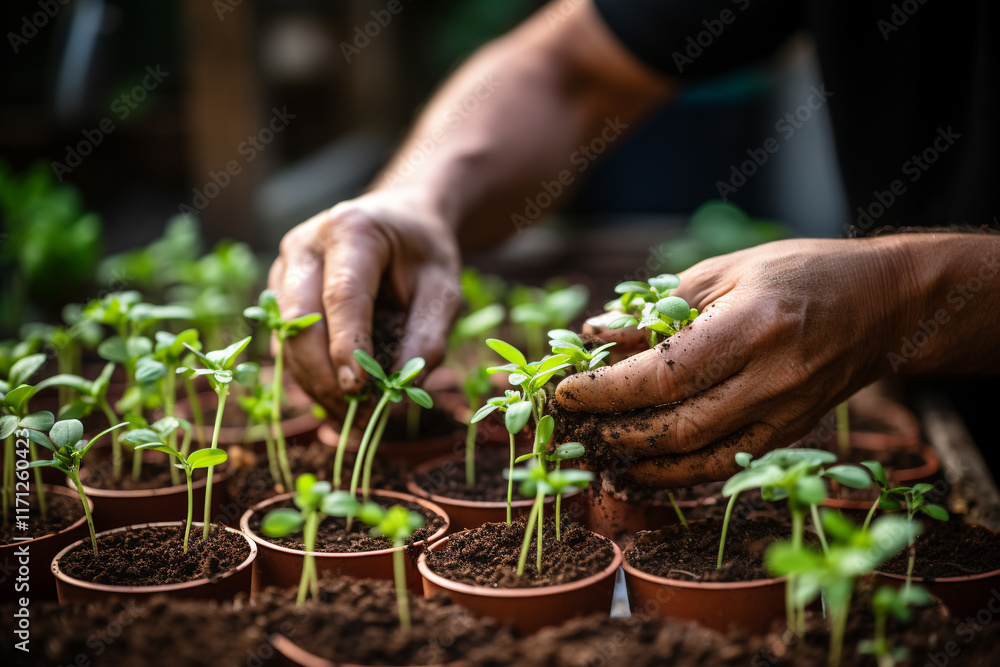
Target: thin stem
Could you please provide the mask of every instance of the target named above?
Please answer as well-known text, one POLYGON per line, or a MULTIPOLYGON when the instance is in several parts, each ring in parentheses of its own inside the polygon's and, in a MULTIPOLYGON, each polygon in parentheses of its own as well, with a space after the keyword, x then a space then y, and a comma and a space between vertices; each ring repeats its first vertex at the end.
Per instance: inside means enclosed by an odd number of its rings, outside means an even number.
POLYGON ((352 496, 356 494, 358 484, 360 480, 361 472, 370 441, 376 426, 376 424, 389 400, 388 392, 385 392, 380 398, 369 420, 363 435, 357 452, 351 479, 350 488, 350 492, 352 496))
POLYGON ((869 511, 863 524, 862 529, 863 531, 867 531, 871 521, 878 507, 880 498, 877 498, 874 502, 869 511))
POLYGON ((719 551, 718 549, 717 569, 721 569, 723 561, 724 550, 729 523, 732 513, 738 494, 734 493, 730 498, 729 502, 726 509, 721 533, 719 551))
POLYGON ((365 458, 362 485, 362 494, 364 501, 368 501, 370 494, 371 475, 377 451, 390 416, 389 410, 385 410, 380 419, 377 427, 370 443, 368 452, 365 458))
POLYGON ((881 659, 889 653, 887 637, 886 636, 887 613, 877 609, 875 612, 875 625, 874 629, 875 637, 874 645, 876 658, 878 658, 881 665, 881 659))
POLYGON ((538 514, 539 504, 537 497, 533 504, 530 512, 520 553, 516 572, 519 576, 523 574, 534 526, 538 514))
MULTIPOLYGON (((470 423, 468 424, 465 443, 465 474, 467 487, 472 488, 475 484, 475 456, 476 440, 478 429, 478 422, 473 423, 470 416, 470 423)), ((474 397, 470 394, 470 415, 474 415, 478 409, 479 405, 478 397, 474 397)))
MULTIPOLYGON (((804 526, 804 514, 801 509, 796 508, 791 510, 792 518, 792 546, 797 550, 802 549, 804 526)), ((794 605, 795 615, 795 630, 798 636, 804 635, 804 608, 799 605, 794 605)), ((794 592, 797 585, 797 577, 790 574, 787 579, 788 583, 787 586, 793 593, 790 599, 794 600, 794 592)))
POLYGON ((400 624, 401 629, 405 632, 410 629, 411 622, 408 595, 405 572, 404 550, 401 548, 404 543, 402 539, 395 539, 394 544, 395 549, 393 552, 393 568, 395 588, 400 624))
POLYGON ((684 516, 682 511, 677 503, 671 489, 666 491, 668 499, 676 514, 682 527, 686 530, 689 528, 688 524, 684 516))
MULTIPOLYGON (((111 433, 113 478, 116 482, 121 480, 123 465, 123 458, 122 449, 117 431, 111 433)), ((108 422, 109 427, 113 426, 119 422, 119 419, 105 396, 99 400, 99 405, 108 422)))
POLYGON ((283 485, 280 468, 278 463, 274 440, 272 436, 270 428, 266 428, 264 432, 266 456, 268 460, 269 472, 275 487, 283 485))
MULTIPOLYGON (((506 522, 508 526, 512 523, 512 509, 513 487, 513 477, 509 475, 508 482, 506 516, 506 522)), ((509 433, 509 470, 512 472, 514 468, 516 455, 515 452, 515 434, 509 433)))
POLYGON ((193 484, 192 480, 193 470, 185 465, 185 471, 187 490, 187 497, 188 503, 185 530, 183 542, 183 553, 187 555, 189 547, 189 539, 193 518, 193 484))
POLYGON ((829 657, 828 662, 829 667, 840 667, 844 637, 846 626, 850 601, 850 594, 848 594, 847 599, 844 604, 838 606, 832 610, 832 621, 830 637, 829 657))
MULTIPOLYGON (((131 473, 132 479, 137 481, 140 479, 141 475, 143 459, 143 454, 142 450, 134 449, 132 451, 132 468, 131 473)), ((131 414, 127 414, 126 416, 131 416, 131 414)))
POLYGON ((340 489, 344 456, 347 448, 347 443, 352 426, 357 412, 359 401, 358 397, 347 397, 348 405, 347 412, 343 423, 338 442, 333 471, 333 487, 338 490, 340 489))
POLYGON ((195 430, 199 441, 199 446, 203 448, 205 446, 204 435, 204 413, 199 401, 197 399, 197 394, 194 387, 193 379, 188 376, 184 376, 184 381, 185 391, 191 411, 195 426, 195 430))
POLYGON ((912 585, 912 575, 915 563, 915 540, 912 540, 909 546, 909 554, 905 587, 908 592, 912 585))
POLYGON ((314 510, 308 513, 303 533, 305 554, 296 601, 296 606, 302 606, 305 600, 306 596, 311 584, 312 570, 315 558, 312 552, 314 551, 316 535, 318 528, 318 513, 314 510))
POLYGON ((835 414, 837 429, 837 437, 838 447, 841 457, 845 457, 849 453, 850 449, 849 414, 847 400, 836 406, 835 414))
POLYGON ((544 494, 540 490, 536 496, 536 502, 539 508, 537 519, 537 533, 536 556, 536 570, 541 575, 542 565, 543 543, 544 509, 544 494))
POLYGON ((829 553, 829 549, 828 544, 822 524, 819 515, 817 506, 813 503, 810 507, 811 517, 822 547, 823 552, 825 555, 829 553))
MULTIPOLYGON (((228 384, 219 384, 217 390, 218 402, 211 446, 211 449, 218 449, 218 441, 220 433, 225 404, 228 393, 228 384)), ((214 464, 206 469, 207 477, 204 512, 203 540, 209 540, 212 502, 213 478, 214 472, 214 464)))
MULTIPOLYGON (((164 412, 166 417, 175 417, 176 388, 176 376, 175 367, 168 365, 166 377, 164 379, 164 412)), ((172 465, 168 466, 172 485, 176 485, 180 483, 180 471, 172 465)), ((177 433, 176 429, 169 434, 167 444, 174 449, 177 450, 177 433)))
POLYGON ((85 514, 88 526, 90 537, 92 543, 94 558, 98 557, 98 549, 95 529, 87 498, 84 492, 82 483, 80 482, 78 470, 74 470, 68 473, 74 485, 78 492, 85 514))
POLYGON ((287 450, 284 436, 281 426, 281 402, 283 375, 283 353, 284 337, 279 333, 276 337, 277 342, 274 371, 272 381, 272 407, 270 416, 271 422, 272 437, 274 438, 282 480, 285 489, 293 489, 293 481, 287 454, 287 450))
MULTIPOLYGON (((36 467, 34 470, 36 493, 40 513, 43 519, 48 517, 48 507, 46 494, 44 488, 44 484, 42 476, 42 471, 40 467, 36 467)), ((29 440, 28 444, 31 461, 38 460, 35 443, 29 440)))
POLYGON ((12 474, 14 470, 15 461, 14 452, 14 435, 6 437, 4 448, 4 464, 2 480, 2 509, 3 519, 5 524, 9 521, 12 504, 14 486, 12 474))

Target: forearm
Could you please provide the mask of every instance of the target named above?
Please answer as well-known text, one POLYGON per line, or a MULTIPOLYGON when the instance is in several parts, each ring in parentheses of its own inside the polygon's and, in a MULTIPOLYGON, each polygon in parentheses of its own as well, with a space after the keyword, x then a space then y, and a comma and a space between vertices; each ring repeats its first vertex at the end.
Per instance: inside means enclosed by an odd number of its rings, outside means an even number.
POLYGON ((893 371, 912 373, 1000 373, 1000 262, 1000 234, 901 234, 896 238, 910 268, 907 273, 911 277, 913 305, 911 321, 904 322, 901 332, 889 344, 888 362, 893 371))
MULTIPOLYGON (((374 185, 374 190, 388 189, 424 208, 456 230, 467 246, 488 243, 516 230, 511 217, 525 214, 525 197, 535 197, 544 182, 557 181, 565 194, 592 160, 579 149, 598 138, 608 143, 667 95, 668 85, 641 68, 614 41, 588 3, 581 3, 565 21, 553 27, 543 10, 518 29, 481 49, 445 83, 421 114, 407 140, 374 185)), ((556 196, 545 212, 558 208, 565 196, 556 196)))

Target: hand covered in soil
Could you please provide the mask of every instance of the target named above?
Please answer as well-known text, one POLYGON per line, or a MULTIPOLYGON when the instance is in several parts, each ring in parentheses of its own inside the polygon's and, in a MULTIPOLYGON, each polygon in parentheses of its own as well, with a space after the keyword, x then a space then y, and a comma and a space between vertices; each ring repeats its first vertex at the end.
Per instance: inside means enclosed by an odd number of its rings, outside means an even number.
MULTIPOLYGON (((895 237, 864 240, 797 240, 777 242, 701 262, 682 274, 679 294, 703 313, 699 318, 666 341, 611 366, 570 376, 558 386, 556 398, 566 410, 596 413, 619 413, 639 409, 638 413, 617 414, 599 422, 602 441, 632 462, 625 474, 644 486, 671 488, 724 479, 741 469, 734 463, 734 454, 744 450, 758 456, 769 449, 790 444, 808 432, 832 407, 888 371, 887 348, 914 319, 911 312, 914 299, 905 276, 906 260, 895 237)), ((631 328, 629 335, 640 340, 644 333, 631 328)))
POLYGON ((353 358, 353 350, 360 348, 379 360, 394 359, 393 371, 407 360, 420 355, 431 369, 443 358, 446 335, 462 300, 458 288, 459 254, 454 232, 433 216, 422 213, 421 206, 386 193, 375 192, 341 203, 293 228, 281 241, 279 256, 269 271, 269 287, 276 292, 282 314, 289 319, 312 312, 323 312, 325 319, 287 341, 287 361, 294 378, 315 399, 340 416, 344 411, 343 395, 361 391, 368 377, 353 358), (405 333, 398 349, 373 350, 372 333, 376 299, 405 313, 405 333))

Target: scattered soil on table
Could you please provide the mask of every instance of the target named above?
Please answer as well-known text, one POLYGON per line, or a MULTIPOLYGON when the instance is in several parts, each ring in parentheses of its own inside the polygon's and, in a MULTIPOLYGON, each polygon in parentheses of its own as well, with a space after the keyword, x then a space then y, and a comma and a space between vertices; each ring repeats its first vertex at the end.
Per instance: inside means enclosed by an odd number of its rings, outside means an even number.
POLYGON ((536 568, 535 543, 533 538, 523 575, 516 575, 516 569, 526 527, 524 520, 517 520, 509 526, 505 523, 488 523, 478 528, 450 536, 444 547, 428 551, 426 561, 432 571, 453 581, 496 588, 517 588, 540 587, 573 582, 598 573, 612 562, 614 554, 610 541, 589 531, 578 524, 564 521, 560 540, 555 540, 554 519, 545 521, 543 536, 543 554, 541 575, 536 568))
POLYGON ((425 492, 455 499, 474 501, 507 501, 508 480, 503 478, 503 471, 509 467, 509 449, 488 446, 476 448, 475 484, 472 488, 466 485, 464 459, 449 462, 422 475, 415 476, 414 480, 425 492))
MULTIPOLYGON (((158 452, 144 452, 140 479, 132 478, 132 453, 130 448, 122 444, 123 455, 122 476, 120 480, 114 480, 111 458, 112 451, 110 446, 94 447, 93 460, 85 462, 80 471, 80 479, 84 485, 103 490, 133 491, 165 488, 175 485, 170 476, 170 464, 165 455, 158 452)), ((197 469, 192 477, 195 482, 205 478, 206 469, 197 469)), ((185 483, 183 472, 178 469, 180 486, 185 483)))
POLYGON ((182 552, 184 528, 180 527, 154 527, 135 530, 129 529, 98 536, 99 557, 94 557, 89 540, 63 557, 59 567, 70 577, 95 583, 126 586, 142 586, 181 583, 201 578, 214 579, 238 566, 250 555, 250 547, 242 535, 214 527, 212 536, 208 542, 201 540, 201 527, 192 526, 188 554, 182 552))
POLYGON ((764 551, 775 542, 790 537, 790 525, 769 517, 755 517, 745 521, 730 520, 722 569, 716 569, 718 552, 723 520, 712 518, 689 522, 689 528, 685 529, 679 524, 664 527, 655 531, 642 531, 637 533, 632 547, 624 555, 630 565, 650 574, 673 579, 706 582, 729 582, 759 580, 773 577, 763 568, 764 551))
MULTIPOLYGON (((314 551, 326 553, 352 553, 373 551, 393 547, 392 541, 383 537, 374 537, 369 534, 370 527, 358 520, 354 520, 350 533, 346 529, 346 519, 338 517, 327 517, 319 525, 314 551)), ((419 512, 424 518, 425 524, 405 541, 408 546, 426 539, 439 529, 445 522, 444 518, 413 502, 395 502, 373 496, 373 500, 386 508, 399 504, 412 511, 419 512)), ((260 524, 265 514, 259 511, 250 516, 249 527, 256 535, 274 544, 297 550, 305 550, 301 533, 296 533, 283 538, 264 537, 260 530, 260 524)), ((295 507, 291 499, 269 506, 268 512, 281 507, 295 507)))
MULTIPOLYGON (((925 531, 916 538, 916 554, 913 575, 923 577, 954 577, 985 573, 1000 569, 1000 534, 982 526, 961 521, 957 516, 946 522, 940 522, 927 518, 921 518, 925 531)), ((905 576, 910 552, 906 549, 878 569, 881 571, 905 576)))
MULTIPOLYGON (((47 517, 42 519, 37 500, 37 494, 32 493, 29 502, 29 511, 26 519, 28 524, 26 530, 17 529, 14 521, 6 522, 0 522, 0 546, 13 543, 15 537, 29 536, 36 538, 61 531, 76 521, 84 515, 82 503, 76 498, 50 493, 44 494, 47 502, 47 517)), ((12 517, 24 520, 25 514, 17 514, 15 509, 10 511, 12 517)))

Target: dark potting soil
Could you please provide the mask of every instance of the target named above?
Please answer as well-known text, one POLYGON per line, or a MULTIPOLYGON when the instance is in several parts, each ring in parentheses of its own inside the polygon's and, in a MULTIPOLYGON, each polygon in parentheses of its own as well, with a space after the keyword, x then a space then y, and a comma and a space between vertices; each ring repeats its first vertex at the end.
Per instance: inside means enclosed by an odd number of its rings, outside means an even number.
POLYGON ((30 498, 27 517, 23 514, 17 514, 15 509, 10 511, 12 519, 8 522, 0 522, 0 545, 12 544, 15 538, 31 537, 35 538, 58 532, 66 528, 84 515, 82 504, 77 498, 51 493, 45 495, 47 506, 47 516, 42 518, 36 494, 32 493, 30 498), (27 521, 27 528, 22 530, 16 527, 14 518, 27 521))
MULTIPOLYGON (((122 470, 122 479, 115 481, 110 462, 99 462, 95 465, 83 467, 80 474, 81 482, 87 486, 105 490, 112 490, 133 491, 166 488, 175 485, 170 476, 170 469, 167 463, 162 461, 143 461, 140 479, 132 478, 131 458, 126 455, 122 470)), ((204 468, 194 471, 193 480, 196 482, 205 478, 206 472, 204 468)), ((183 473, 178 470, 181 474, 178 484, 185 484, 183 473)))
POLYGON ((624 553, 629 565, 654 575, 674 579, 707 582, 725 582, 759 580, 772 577, 764 568, 763 560, 766 549, 776 541, 789 538, 790 526, 786 523, 770 517, 753 517, 745 521, 731 520, 727 535, 722 569, 716 568, 722 525, 722 519, 712 518, 689 522, 688 530, 678 524, 667 526, 655 531, 642 531, 636 534, 633 548, 624 553))
MULTIPOLYGON (((351 553, 373 551, 392 547, 392 541, 383 537, 374 537, 369 534, 370 527, 357 520, 353 521, 350 532, 346 531, 346 520, 339 517, 327 517, 319 525, 315 548, 315 552, 332 553, 351 553)), ((439 529, 444 523, 444 518, 413 502, 389 502, 388 499, 373 497, 381 505, 387 508, 394 505, 401 505, 412 511, 419 512, 424 518, 425 524, 405 541, 408 546, 426 539, 439 529)), ((272 543, 292 549, 304 550, 301 532, 282 538, 264 537, 260 530, 260 524, 266 512, 255 512, 249 523, 250 528, 255 534, 272 543)), ((268 511, 282 507, 295 507, 290 499, 271 506, 268 511)))
POLYGON ((244 536, 214 526, 209 541, 202 541, 200 527, 192 526, 188 554, 182 553, 184 526, 174 527, 151 527, 135 530, 129 529, 98 536, 99 556, 94 557, 89 540, 64 556, 59 567, 70 577, 101 584, 131 586, 181 583, 205 577, 213 579, 231 570, 246 560, 251 550, 244 536))
POLYGON ((564 522, 560 540, 555 540, 554 519, 547 519, 543 531, 543 554, 541 574, 536 568, 535 544, 533 535, 523 575, 516 575, 516 569, 526 527, 524 520, 517 520, 509 525, 505 523, 488 523, 478 528, 451 535, 443 548, 427 551, 427 564, 435 573, 457 582, 497 588, 524 588, 549 586, 576 581, 598 573, 610 564, 614 557, 614 551, 609 540, 593 533, 576 523, 564 522))
POLYGON ((423 475, 415 476, 414 481, 426 492, 451 498, 473 501, 507 501, 508 480, 503 478, 503 471, 509 467, 509 448, 482 446, 476 449, 475 484, 470 488, 466 483, 464 459, 449 462, 423 475))
MULTIPOLYGON (((1000 534, 980 525, 964 522, 958 517, 953 517, 948 522, 940 522, 927 518, 921 518, 925 530, 915 541, 916 554, 913 575, 923 577, 954 577, 985 573, 1000 569, 1000 534)), ((884 572, 905 576, 910 552, 906 549, 878 569, 884 572)))
POLYGON ((383 441, 411 441, 418 447, 421 439, 440 437, 464 432, 465 426, 457 422, 450 413, 438 407, 433 407, 429 409, 420 409, 419 434, 417 438, 411 438, 408 433, 405 412, 398 414, 394 412, 386 427, 383 437, 383 441))

